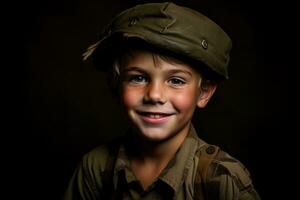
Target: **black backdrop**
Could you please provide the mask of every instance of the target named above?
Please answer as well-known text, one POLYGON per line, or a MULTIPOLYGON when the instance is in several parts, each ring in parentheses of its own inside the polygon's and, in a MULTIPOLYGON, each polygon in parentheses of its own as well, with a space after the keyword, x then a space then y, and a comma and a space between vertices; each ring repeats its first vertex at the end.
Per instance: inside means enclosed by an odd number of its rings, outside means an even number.
MULTIPOLYGON (((9 36, 7 40, 9 49, 5 51, 9 54, 4 60, 12 76, 4 85, 7 93, 3 99, 8 101, 4 104, 5 116, 3 135, 8 136, 9 142, 4 147, 7 158, 3 163, 9 170, 5 174, 8 178, 5 185, 9 187, 9 199, 14 199, 21 196, 30 199, 60 199, 70 177, 83 153, 121 133, 126 127, 122 120, 105 84, 103 75, 95 70, 89 61, 83 63, 81 56, 87 46, 96 41, 98 34, 111 17, 122 10, 143 1, 133 0, 114 0, 108 1, 84 0, 52 0, 36 1, 32 0, 24 2, 11 2, 8 8, 10 12, 4 18, 9 36)), ((244 163, 252 174, 255 186, 263 198, 279 197, 278 190, 282 186, 277 159, 285 156, 280 149, 285 133, 289 131, 285 126, 288 119, 288 95, 286 90, 288 79, 287 71, 281 69, 286 64, 280 59, 282 55, 278 48, 285 44, 279 36, 278 25, 283 23, 274 3, 262 5, 259 1, 253 1, 179 0, 174 2, 201 11, 223 27, 233 40, 233 47, 229 72, 231 78, 219 87, 215 96, 204 110, 196 113, 193 122, 201 137, 208 142, 218 145, 244 163)))

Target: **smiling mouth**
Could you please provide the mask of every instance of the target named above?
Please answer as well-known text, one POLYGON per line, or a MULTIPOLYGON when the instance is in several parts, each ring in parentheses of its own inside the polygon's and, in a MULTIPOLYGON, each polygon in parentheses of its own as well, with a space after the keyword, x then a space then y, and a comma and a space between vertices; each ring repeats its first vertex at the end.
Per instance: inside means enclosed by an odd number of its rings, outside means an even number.
POLYGON ((138 114, 140 115, 142 120, 145 122, 153 124, 161 124, 166 122, 169 118, 169 117, 173 115, 173 114, 166 113, 152 112, 143 112, 137 111, 137 115, 138 114))

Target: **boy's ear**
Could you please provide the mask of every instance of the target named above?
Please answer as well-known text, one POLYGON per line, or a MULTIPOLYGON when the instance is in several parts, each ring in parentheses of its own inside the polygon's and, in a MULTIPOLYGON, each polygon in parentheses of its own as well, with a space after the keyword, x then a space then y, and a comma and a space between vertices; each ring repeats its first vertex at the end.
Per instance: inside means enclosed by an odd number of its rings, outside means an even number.
POLYGON ((204 108, 206 106, 210 99, 213 95, 217 87, 217 84, 210 83, 206 85, 205 86, 205 87, 201 89, 197 102, 197 106, 200 108, 204 108))

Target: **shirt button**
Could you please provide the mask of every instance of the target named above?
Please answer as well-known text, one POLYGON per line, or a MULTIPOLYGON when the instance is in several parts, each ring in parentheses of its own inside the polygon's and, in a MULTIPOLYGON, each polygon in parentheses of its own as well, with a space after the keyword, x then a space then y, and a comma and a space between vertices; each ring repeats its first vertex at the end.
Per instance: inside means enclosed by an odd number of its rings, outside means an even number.
POLYGON ((209 146, 208 148, 207 146, 206 153, 209 154, 213 154, 215 151, 215 147, 213 146, 209 146))

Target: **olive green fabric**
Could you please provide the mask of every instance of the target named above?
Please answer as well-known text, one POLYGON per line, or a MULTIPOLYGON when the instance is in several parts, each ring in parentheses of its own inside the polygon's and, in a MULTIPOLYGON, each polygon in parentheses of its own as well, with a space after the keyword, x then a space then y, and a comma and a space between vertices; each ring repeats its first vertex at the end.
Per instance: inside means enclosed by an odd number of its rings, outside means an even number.
MULTIPOLYGON (((180 200, 187 199, 196 199, 194 196, 198 187, 195 187, 195 179, 198 168, 199 158, 205 154, 210 154, 215 152, 204 141, 200 140, 192 127, 190 132, 175 156, 169 163, 154 183, 145 191, 142 188, 131 169, 125 146, 121 144, 117 150, 115 162, 111 169, 112 173, 111 180, 114 193, 114 198, 108 198, 103 190, 104 176, 107 171, 107 161, 111 160, 109 147, 105 146, 101 146, 96 148, 84 156, 82 161, 76 170, 71 180, 68 188, 65 194, 64 200, 70 200, 81 199, 85 200, 102 199, 153 199, 157 200, 162 199, 176 199, 180 200)), ((208 198, 206 199, 237 200, 259 200, 260 198, 254 188, 248 171, 240 162, 226 153, 220 150, 211 162, 207 169, 207 173, 205 180, 197 181, 204 183, 199 185, 199 189, 203 189, 208 198)))
POLYGON ((138 5, 124 11, 115 17, 102 33, 99 41, 88 48, 88 50, 84 55, 86 60, 92 54, 95 65, 100 69, 104 69, 108 67, 106 62, 108 49, 113 53, 118 49, 118 43, 113 42, 116 35, 126 38, 139 38, 152 45, 160 49, 167 50, 205 64, 206 68, 222 78, 228 78, 228 65, 230 58, 230 52, 232 45, 231 39, 229 37, 220 26, 202 14, 196 11, 186 7, 179 6, 173 3, 166 2, 164 3, 150 3, 138 5))

